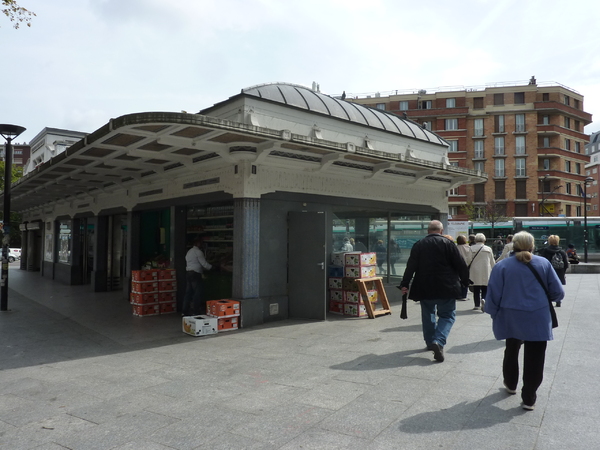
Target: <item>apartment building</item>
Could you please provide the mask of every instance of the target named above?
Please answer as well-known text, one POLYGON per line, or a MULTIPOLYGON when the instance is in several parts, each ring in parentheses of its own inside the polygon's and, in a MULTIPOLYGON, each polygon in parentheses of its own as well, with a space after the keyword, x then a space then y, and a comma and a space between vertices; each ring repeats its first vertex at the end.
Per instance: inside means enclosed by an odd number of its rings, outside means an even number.
MULTIPOLYGON (((29 159, 30 155, 30 146, 26 144, 12 144, 12 163, 13 167, 21 167, 23 168, 29 159)), ((6 145, 1 146, 0 160, 5 161, 5 153, 6 145)))
POLYGON ((586 178, 585 167, 590 159, 584 149, 590 138, 583 130, 592 120, 591 114, 584 111, 583 95, 572 89, 557 83, 538 83, 533 76, 527 83, 499 83, 469 88, 399 91, 347 98, 351 101, 408 117, 444 138, 449 144, 448 157, 451 164, 481 171, 490 175, 486 183, 461 186, 448 192, 450 214, 457 219, 467 219, 464 206, 470 203, 481 210, 492 203, 506 216, 579 216, 583 214, 580 187, 586 178))

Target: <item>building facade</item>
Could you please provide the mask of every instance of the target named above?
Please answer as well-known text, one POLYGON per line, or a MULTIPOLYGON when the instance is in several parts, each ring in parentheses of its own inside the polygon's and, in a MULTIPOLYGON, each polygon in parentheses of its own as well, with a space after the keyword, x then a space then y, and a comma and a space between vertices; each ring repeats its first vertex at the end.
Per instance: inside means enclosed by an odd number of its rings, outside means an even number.
MULTIPOLYGON (((12 163, 13 167, 17 167, 24 168, 29 159, 30 155, 30 146, 26 144, 12 144, 12 163)), ((5 145, 3 145, 1 152, 1 159, 4 160, 5 158, 5 145)))
POLYGON ((52 158, 64 152, 69 147, 85 137, 88 133, 79 132, 75 131, 46 127, 35 136, 29 144, 32 154, 28 154, 28 158, 23 160, 24 174, 27 174, 40 165, 48 161, 52 158))
POLYGON ((589 140, 583 129, 592 121, 591 114, 584 111, 583 95, 558 83, 538 83, 533 76, 529 83, 499 84, 459 89, 420 90, 389 93, 351 99, 351 101, 405 116, 443 137, 450 145, 448 156, 451 164, 487 173, 489 177, 485 183, 459 187, 448 191, 448 200, 451 217, 466 220, 465 206, 470 205, 481 213, 492 205, 505 217, 524 216, 582 216, 580 188, 586 176, 585 165, 590 161, 584 147, 589 140))

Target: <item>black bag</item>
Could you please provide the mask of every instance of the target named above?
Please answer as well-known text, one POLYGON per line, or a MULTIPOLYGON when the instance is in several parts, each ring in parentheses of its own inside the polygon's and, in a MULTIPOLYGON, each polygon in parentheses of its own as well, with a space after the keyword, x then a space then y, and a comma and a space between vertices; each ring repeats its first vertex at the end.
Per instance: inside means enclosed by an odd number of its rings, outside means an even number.
POLYGON ((550 313, 552 322, 552 328, 558 328, 558 322, 555 310, 551 300, 550 295, 548 291, 539 274, 528 262, 526 265, 532 272, 544 290, 546 294, 549 304, 550 313))

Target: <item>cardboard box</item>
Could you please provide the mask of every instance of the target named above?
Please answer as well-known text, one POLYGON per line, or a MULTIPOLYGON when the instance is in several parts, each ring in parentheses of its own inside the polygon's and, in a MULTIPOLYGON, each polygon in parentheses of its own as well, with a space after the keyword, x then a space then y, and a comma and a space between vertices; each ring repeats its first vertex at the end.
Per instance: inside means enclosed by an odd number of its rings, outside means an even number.
POLYGON ((154 269, 150 269, 152 270, 133 270, 131 273, 131 277, 132 281, 150 281, 157 280, 158 278, 158 270, 154 269))
MULTIPOLYGON (((344 303, 354 303, 363 304, 363 299, 360 292, 352 291, 343 291, 344 295, 344 303)), ((377 301, 377 293, 376 289, 367 291, 367 296, 370 302, 372 303, 377 301)))
POLYGON ((330 301, 329 304, 329 312, 335 314, 343 315, 344 313, 344 304, 340 302, 330 301))
MULTIPOLYGON (((342 280, 342 289, 345 291, 352 291, 357 292, 359 291, 358 286, 358 285, 355 278, 344 277, 342 280)), ((375 282, 371 281, 372 282, 365 282, 365 286, 367 290, 374 290, 375 288, 375 282)))
POLYGON ((343 277, 329 277, 328 280, 328 287, 331 289, 342 289, 342 283, 343 277))
POLYGON ((130 303, 135 304, 150 304, 159 302, 159 293, 140 293, 132 292, 130 295, 130 303))
POLYGON ((367 315, 366 309, 364 305, 351 303, 345 303, 344 306, 344 315, 359 317, 366 317, 367 315))
POLYGON ((218 332, 218 318, 204 315, 200 315, 198 316, 186 316, 182 318, 182 329, 184 333, 194 336, 203 336, 215 334, 218 332))
POLYGON ((177 303, 175 302, 171 302, 169 303, 159 303, 160 313, 160 314, 164 314, 175 313, 177 309, 177 303))
POLYGON ((376 265, 376 252, 369 253, 352 252, 344 254, 344 266, 372 266, 376 265))
POLYGON ((237 330, 239 325, 238 317, 231 317, 227 318, 218 318, 218 330, 219 332, 226 331, 237 330))
POLYGON ((176 273, 175 269, 162 269, 158 271, 158 279, 161 280, 175 280, 176 278, 176 273))
POLYGON ((160 314, 160 308, 158 302, 153 304, 132 304, 133 311, 133 315, 138 316, 151 316, 160 314))
POLYGON ((329 292, 329 297, 330 301, 338 302, 342 302, 344 301, 343 292, 342 290, 337 290, 331 289, 329 292))
POLYGON ((329 266, 328 267, 328 276, 331 277, 343 277, 344 275, 344 270, 343 266, 339 265, 331 265, 329 266))
POLYGON ((223 299, 224 300, 213 300, 206 302, 207 306, 207 313, 210 315, 219 317, 228 316, 240 316, 240 303, 239 301, 223 299))
POLYGON ((177 289, 177 282, 174 280, 159 280, 158 283, 158 291, 161 292, 167 292, 176 291, 177 289))
POLYGON ((174 292, 160 292, 156 295, 158 295, 158 302, 161 303, 176 302, 176 291, 172 291, 174 292))
POLYGON ((344 264, 344 252, 333 252, 331 255, 331 264, 335 266, 343 266, 344 264))
POLYGON ((151 293, 158 292, 158 281, 132 281, 132 292, 137 293, 151 293))
POLYGON ((376 266, 345 266, 344 269, 344 276, 352 278, 371 278, 376 276, 376 266))

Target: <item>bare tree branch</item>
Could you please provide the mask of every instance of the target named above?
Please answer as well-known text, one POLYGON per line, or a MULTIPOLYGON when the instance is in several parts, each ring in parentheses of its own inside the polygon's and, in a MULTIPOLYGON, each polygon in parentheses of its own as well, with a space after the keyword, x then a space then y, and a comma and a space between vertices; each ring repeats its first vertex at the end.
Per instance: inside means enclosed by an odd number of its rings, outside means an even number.
POLYGON ((4 15, 8 17, 11 22, 13 22, 13 28, 18 29, 21 24, 26 24, 29 28, 31 25, 31 18, 37 15, 34 12, 30 11, 23 7, 19 6, 15 0, 1 0, 2 7, 1 11, 4 15))

